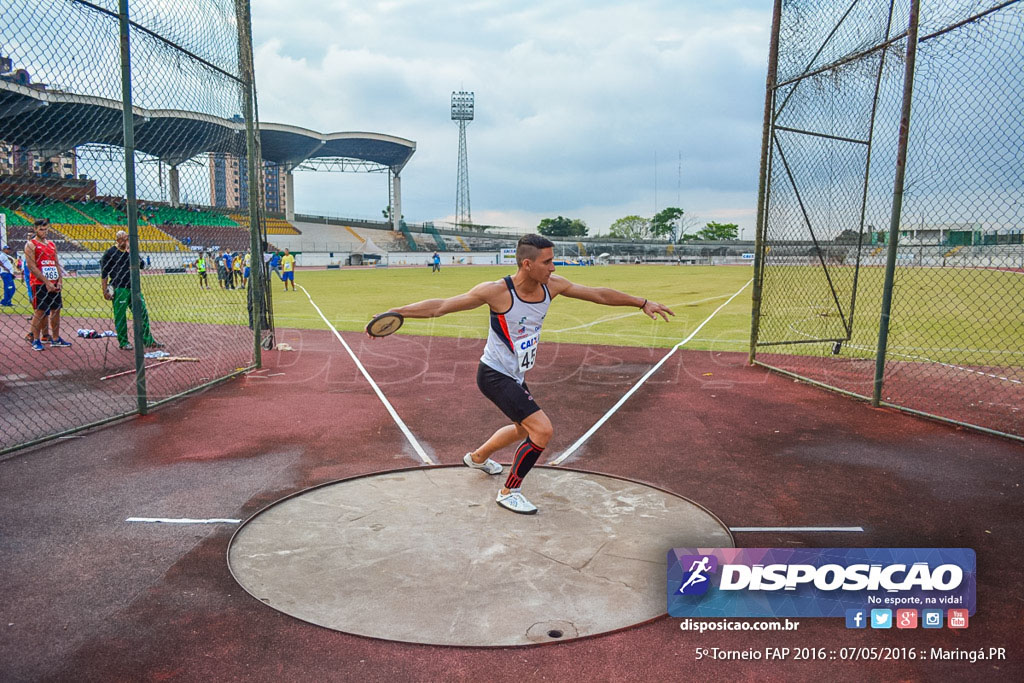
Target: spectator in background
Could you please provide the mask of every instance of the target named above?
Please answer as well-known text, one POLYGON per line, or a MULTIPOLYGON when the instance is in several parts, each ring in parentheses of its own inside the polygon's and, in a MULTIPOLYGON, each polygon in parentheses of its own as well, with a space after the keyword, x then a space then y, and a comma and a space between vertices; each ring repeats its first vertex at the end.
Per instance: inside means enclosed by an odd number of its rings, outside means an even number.
POLYGON ((223 253, 222 257, 224 272, 224 280, 226 289, 234 289, 233 261, 231 253, 226 250, 223 253))
POLYGON ((219 255, 215 256, 214 260, 217 272, 218 282, 221 289, 225 289, 224 266, 223 252, 219 255))
POLYGON ((37 219, 33 226, 35 235, 25 246, 25 262, 29 271, 33 304, 35 309, 32 320, 32 347, 34 351, 44 351, 42 344, 42 330, 49 320, 51 347, 70 347, 71 343, 62 339, 59 334, 60 316, 62 301, 63 269, 59 262, 55 243, 47 239, 50 223, 48 219, 37 219))
POLYGON ((242 284, 243 288, 248 288, 248 282, 250 277, 251 271, 251 251, 247 251, 244 257, 244 264, 242 284))
MULTIPOLYGON (((130 255, 128 249, 129 234, 123 230, 117 232, 115 236, 116 244, 108 249, 101 258, 101 285, 104 298, 113 302, 113 312, 115 327, 120 349, 131 350, 133 346, 128 342, 127 313, 131 303, 131 284, 130 255)), ((140 291, 142 311, 143 342, 146 348, 160 348, 164 345, 154 340, 151 333, 148 314, 144 297, 140 291)))
POLYGON ((145 265, 146 269, 151 269, 151 257, 147 255, 145 258, 145 265))
POLYGON ((242 259, 239 253, 235 252, 232 256, 232 270, 233 284, 235 287, 242 286, 242 259))
POLYGON ((279 279, 283 279, 281 275, 280 269, 281 257, 278 252, 274 252, 270 257, 269 264, 271 271, 275 273, 279 278, 279 279))
POLYGON ((26 291, 26 295, 29 300, 30 305, 32 305, 32 293, 30 281, 30 272, 28 269, 24 254, 23 253, 18 256, 18 268, 21 270, 24 281, 26 291))
POLYGON ((432 272, 440 272, 440 267, 441 260, 439 254, 435 251, 432 258, 432 272))
POLYGON ((206 254, 204 251, 197 259, 195 263, 196 271, 199 277, 200 288, 209 290, 210 288, 208 284, 207 271, 207 265, 206 254))
POLYGON ((0 250, 0 280, 2 280, 3 290, 3 296, 0 302, 0 306, 9 307, 13 305, 12 298, 16 290, 15 283, 17 268, 13 258, 13 248, 8 244, 4 244, 0 250))
POLYGON ((285 291, 288 291, 288 283, 291 282, 292 287, 292 291, 295 291, 294 275, 295 259, 290 253, 289 249, 285 248, 284 254, 281 258, 281 278, 284 284, 285 291))

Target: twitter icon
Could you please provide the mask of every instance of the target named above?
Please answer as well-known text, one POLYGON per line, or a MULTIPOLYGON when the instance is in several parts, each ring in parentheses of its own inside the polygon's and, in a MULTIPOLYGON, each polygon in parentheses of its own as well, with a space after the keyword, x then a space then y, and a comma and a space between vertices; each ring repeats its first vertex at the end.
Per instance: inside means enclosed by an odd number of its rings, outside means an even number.
POLYGON ((888 629, 892 628, 892 611, 889 609, 871 609, 871 624, 872 628, 881 629, 888 629))

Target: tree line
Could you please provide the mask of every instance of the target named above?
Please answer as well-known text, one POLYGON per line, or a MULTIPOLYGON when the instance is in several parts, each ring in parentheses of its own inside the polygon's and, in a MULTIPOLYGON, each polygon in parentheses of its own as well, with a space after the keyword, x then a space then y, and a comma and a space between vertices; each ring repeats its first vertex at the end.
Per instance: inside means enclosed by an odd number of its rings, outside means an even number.
MULTIPOLYGON (((668 207, 649 218, 633 215, 621 218, 612 223, 609 229, 609 237, 635 240, 666 239, 676 242, 696 240, 715 241, 738 239, 738 225, 733 223, 707 222, 703 228, 693 233, 686 232, 694 225, 689 224, 682 209, 675 207, 668 207)), ((589 229, 583 220, 559 216, 555 218, 543 218, 536 229, 539 234, 550 237, 586 237, 589 229)))

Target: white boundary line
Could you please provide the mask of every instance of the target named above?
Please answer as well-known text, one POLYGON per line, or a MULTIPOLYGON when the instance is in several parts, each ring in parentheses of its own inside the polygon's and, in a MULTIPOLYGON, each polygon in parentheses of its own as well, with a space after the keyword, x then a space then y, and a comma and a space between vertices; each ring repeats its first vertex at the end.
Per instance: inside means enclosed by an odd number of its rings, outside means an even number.
POLYGON ((558 465, 571 455, 611 417, 670 357, 680 348, 687 343, 719 312, 753 282, 752 278, 732 295, 709 316, 686 338, 678 343, 631 388, 623 395, 613 407, 571 446, 548 464, 553 465, 558 465))
MULTIPOLYGON (((633 311, 628 313, 601 318, 592 322, 558 330, 551 330, 546 334, 561 333, 591 327, 600 324, 642 314, 642 311, 633 311)), ((682 306, 689 306, 716 300, 724 298, 729 295, 721 295, 698 300, 671 304, 670 308, 682 306)))
POLYGON ((366 379, 424 464, 429 465, 438 464, 429 457, 377 385, 351 348, 345 341, 335 327, 324 315, 321 310, 312 299, 305 287, 300 286, 312 305, 349 354, 362 374, 366 379))
POLYGON ((856 527, 729 527, 732 532, 864 532, 863 527, 856 527))
POLYGON ((237 524, 241 522, 241 519, 219 518, 204 519, 182 518, 155 518, 129 517, 124 521, 129 522, 154 523, 185 524, 214 524, 218 523, 237 524))

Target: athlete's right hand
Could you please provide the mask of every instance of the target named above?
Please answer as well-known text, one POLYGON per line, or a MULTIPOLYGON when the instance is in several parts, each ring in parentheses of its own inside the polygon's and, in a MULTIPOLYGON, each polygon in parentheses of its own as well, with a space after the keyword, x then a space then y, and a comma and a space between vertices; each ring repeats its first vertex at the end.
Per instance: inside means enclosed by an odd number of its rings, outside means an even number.
POLYGON ((47 291, 51 292, 55 292, 59 290, 59 286, 52 281, 47 280, 45 284, 47 291))

